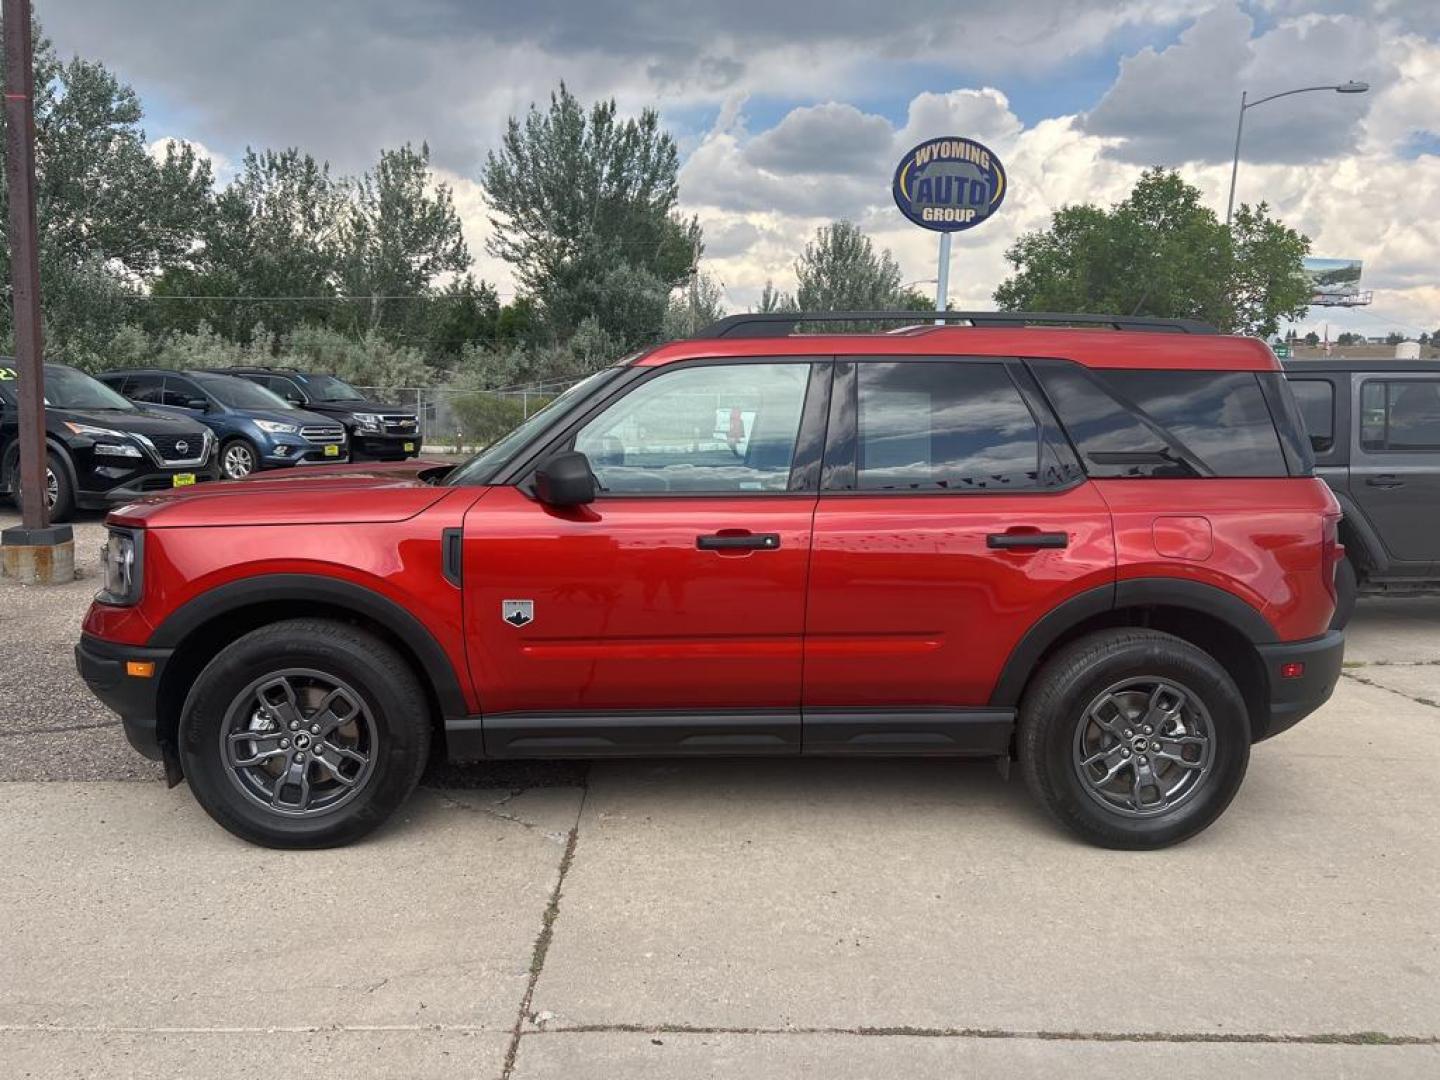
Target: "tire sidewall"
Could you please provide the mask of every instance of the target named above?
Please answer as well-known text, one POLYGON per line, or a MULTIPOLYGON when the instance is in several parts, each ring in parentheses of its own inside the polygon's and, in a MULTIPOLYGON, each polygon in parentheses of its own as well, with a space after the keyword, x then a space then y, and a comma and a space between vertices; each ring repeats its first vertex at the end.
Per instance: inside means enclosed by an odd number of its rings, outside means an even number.
POLYGON ((240 479, 244 477, 232 477, 226 469, 225 459, 229 452, 237 447, 242 448, 249 454, 251 462, 250 470, 244 476, 254 475, 260 469, 260 458, 257 450, 248 440, 242 437, 236 437, 227 441, 221 446, 219 454, 219 468, 222 478, 229 480, 240 479))
POLYGON ((382 667, 356 642, 314 637, 301 640, 256 632, 227 647, 203 670, 187 698, 180 723, 178 742, 184 773, 198 801, 222 825, 247 839, 270 846, 321 847, 347 843, 381 824, 411 792, 425 763, 429 744, 429 724, 415 722, 414 683, 384 678, 382 667), (243 794, 220 755, 220 729, 237 696, 265 673, 290 668, 310 668, 339 677, 358 693, 374 720, 377 744, 372 772, 364 788, 343 806, 312 818, 294 818, 268 812, 243 794))
POLYGON ((1190 837, 1212 823, 1232 801, 1243 779, 1248 763, 1251 737, 1246 706, 1233 681, 1215 661, 1182 641, 1158 637, 1128 644, 1064 678, 1053 701, 1060 706, 1030 720, 1038 724, 1039 749, 1050 788, 1060 803, 1057 812, 1086 837, 1108 846, 1129 848, 1165 846, 1190 837), (1174 811, 1147 818, 1131 818, 1106 810, 1089 794, 1075 767, 1072 754, 1075 732, 1091 702, 1107 688, 1126 679, 1148 677, 1172 680, 1200 698, 1209 714, 1215 746, 1215 761, 1203 784, 1174 811))

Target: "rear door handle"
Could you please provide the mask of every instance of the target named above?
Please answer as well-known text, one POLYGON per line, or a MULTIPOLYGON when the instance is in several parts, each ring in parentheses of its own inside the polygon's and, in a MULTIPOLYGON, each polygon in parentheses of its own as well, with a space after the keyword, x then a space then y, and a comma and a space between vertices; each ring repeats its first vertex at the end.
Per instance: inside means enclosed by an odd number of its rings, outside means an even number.
POLYGON ((986 535, 987 548, 1004 550, 1049 548, 1060 549, 1068 547, 1068 534, 1064 532, 1026 532, 1010 531, 1003 533, 993 533, 986 535))
POLYGON ((780 536, 776 533, 722 533, 696 537, 696 547, 701 550, 772 550, 780 548, 780 536))
POLYGON ((1368 478, 1365 483, 1369 486, 1380 488, 1396 488, 1404 486, 1404 481, 1392 476, 1383 475, 1368 478))

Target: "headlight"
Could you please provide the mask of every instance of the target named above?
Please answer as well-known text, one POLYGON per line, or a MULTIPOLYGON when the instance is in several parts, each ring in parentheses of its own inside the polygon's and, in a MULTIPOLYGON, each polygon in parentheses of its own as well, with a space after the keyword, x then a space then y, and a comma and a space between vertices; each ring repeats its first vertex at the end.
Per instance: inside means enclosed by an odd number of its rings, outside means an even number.
POLYGON ((96 455, 103 455, 133 458, 139 458, 143 456, 140 448, 128 443, 103 443, 97 442, 92 449, 96 455))
POLYGON ((104 573, 104 588, 97 598, 100 602, 120 606, 134 605, 140 599, 141 585, 141 555, 140 534, 111 528, 103 553, 104 573))
POLYGON ((257 427, 266 432, 272 434, 296 434, 299 430, 297 426, 280 422, 265 420, 256 420, 255 423, 257 427))
POLYGON ((78 422, 64 421, 64 426, 77 435, 92 437, 104 437, 124 440, 127 436, 123 432, 78 422))
POLYGON ((378 414, 366 413, 354 413, 353 415, 359 428, 364 431, 378 433, 383 431, 381 418, 378 414))

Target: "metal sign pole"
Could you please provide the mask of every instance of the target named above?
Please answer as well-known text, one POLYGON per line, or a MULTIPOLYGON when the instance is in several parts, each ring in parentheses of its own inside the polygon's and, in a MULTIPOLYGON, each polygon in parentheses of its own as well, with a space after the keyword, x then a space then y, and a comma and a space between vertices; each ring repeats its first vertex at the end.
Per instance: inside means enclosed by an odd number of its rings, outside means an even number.
MULTIPOLYGON (((939 254, 935 308, 936 312, 944 312, 948 305, 948 283, 951 254, 952 232, 945 231, 940 234, 939 254)), ((937 319, 936 324, 944 324, 944 319, 937 319)))
POLYGON ((42 349, 37 238, 34 196, 33 68, 30 0, 4 0, 6 169, 9 198, 9 230, 15 347, 18 375, 21 505, 23 527, 40 531, 49 524, 46 503, 42 349))

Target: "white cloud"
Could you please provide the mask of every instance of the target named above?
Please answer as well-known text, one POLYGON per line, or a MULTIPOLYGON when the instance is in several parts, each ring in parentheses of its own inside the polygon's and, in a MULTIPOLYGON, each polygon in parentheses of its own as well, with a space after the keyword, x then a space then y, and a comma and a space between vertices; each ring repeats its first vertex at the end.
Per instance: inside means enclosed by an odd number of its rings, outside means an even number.
POLYGON ((146 147, 147 153, 157 161, 163 161, 172 146, 178 148, 187 145, 193 149, 198 157, 209 161, 217 185, 223 186, 234 176, 235 170, 234 164, 227 156, 212 150, 196 140, 166 136, 153 140, 146 147))

